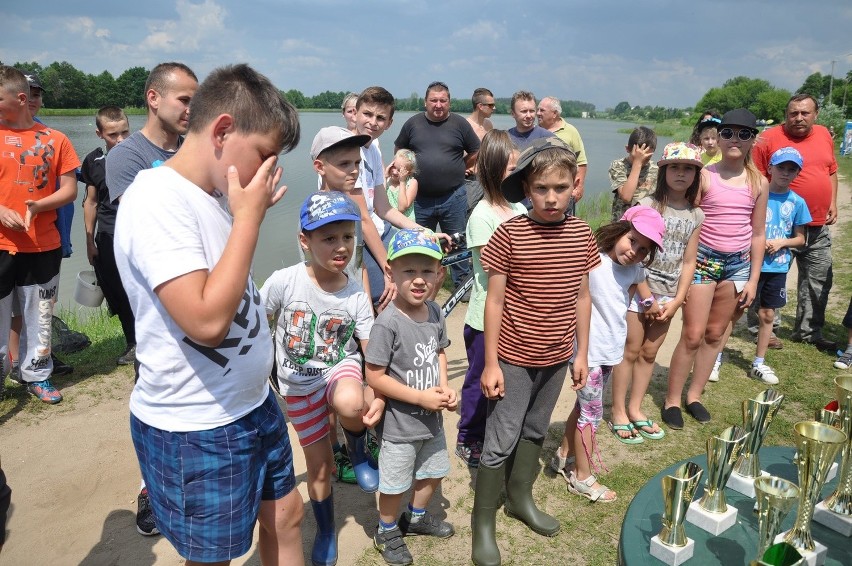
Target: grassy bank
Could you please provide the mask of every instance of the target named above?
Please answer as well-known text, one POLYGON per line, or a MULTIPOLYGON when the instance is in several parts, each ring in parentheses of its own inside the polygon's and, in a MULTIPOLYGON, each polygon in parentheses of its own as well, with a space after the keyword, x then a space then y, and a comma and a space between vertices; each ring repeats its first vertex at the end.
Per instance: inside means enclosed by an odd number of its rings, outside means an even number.
MULTIPOLYGON (((39 111, 39 117, 62 116, 94 116, 98 113, 98 108, 88 109, 56 109, 44 108, 39 111)), ((146 108, 127 107, 124 110, 127 115, 146 115, 146 108)))

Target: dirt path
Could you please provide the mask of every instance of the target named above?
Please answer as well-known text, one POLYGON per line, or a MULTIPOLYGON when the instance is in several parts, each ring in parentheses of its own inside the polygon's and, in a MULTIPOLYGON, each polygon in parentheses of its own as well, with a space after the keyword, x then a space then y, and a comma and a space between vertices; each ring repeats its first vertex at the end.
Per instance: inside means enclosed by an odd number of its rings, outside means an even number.
MULTIPOLYGON (((134 520, 140 476, 128 429, 128 399, 132 382, 129 370, 123 369, 106 376, 96 376, 62 388, 65 399, 62 404, 34 412, 23 410, 9 417, 0 428, 2 463, 13 492, 11 513, 7 526, 7 540, 0 557, 1 564, 110 565, 170 565, 184 562, 163 537, 143 537, 136 533, 134 520)), ((360 563, 370 543, 377 519, 374 496, 365 494, 352 485, 334 484, 341 566, 360 563)), ((472 503, 471 474, 458 458, 451 455, 453 470, 432 502, 434 512, 445 512, 448 520, 459 527, 469 525, 468 509, 472 503)), ((464 309, 459 307, 447 320, 452 344, 448 351, 451 385, 460 390, 467 364, 462 337, 464 309)), ((466 562, 469 551, 469 539, 458 535, 440 546, 436 556, 446 556, 448 562, 466 562)), ((676 318, 656 362, 665 370, 680 333, 680 318, 676 318)), ((565 387, 552 417, 552 423, 564 422, 574 402, 574 392, 565 387)), ((457 415, 449 412, 445 417, 445 427, 450 454, 455 447, 457 415)), ((309 504, 305 506, 304 543, 308 553, 315 527, 309 504)), ((307 501, 304 481, 305 465, 300 450, 296 449, 296 468, 303 500, 307 501)), ((234 565, 260 564, 255 547, 247 555, 233 561, 234 565)), ((843 183, 839 200, 843 206, 850 202, 850 187, 843 183)), ((610 454, 613 461, 630 455, 610 454)), ((795 275, 790 276, 788 285, 795 284, 795 275)), ((291 430, 291 443, 298 445, 291 430)), ((848 206, 841 214, 849 214, 848 206)))

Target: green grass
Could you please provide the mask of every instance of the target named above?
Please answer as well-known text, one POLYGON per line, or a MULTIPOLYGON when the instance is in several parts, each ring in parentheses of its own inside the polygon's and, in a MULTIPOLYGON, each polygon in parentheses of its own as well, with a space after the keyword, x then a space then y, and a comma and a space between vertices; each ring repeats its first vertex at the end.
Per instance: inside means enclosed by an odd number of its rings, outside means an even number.
MULTIPOLYGON (((39 117, 52 116, 90 116, 94 117, 97 113, 99 109, 98 108, 86 109, 58 109, 42 108, 39 112, 39 117)), ((128 115, 145 115, 148 111, 144 108, 129 107, 124 109, 124 112, 128 115)))

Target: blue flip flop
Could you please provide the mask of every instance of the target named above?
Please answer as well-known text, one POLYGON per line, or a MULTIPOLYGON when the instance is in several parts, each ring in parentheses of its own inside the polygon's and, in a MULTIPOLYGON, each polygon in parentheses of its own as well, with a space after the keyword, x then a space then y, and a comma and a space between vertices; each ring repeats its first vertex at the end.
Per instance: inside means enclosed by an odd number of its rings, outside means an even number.
POLYGON ((643 427, 647 427, 651 428, 654 426, 654 422, 650 419, 644 419, 646 420, 632 421, 632 425, 635 429, 641 436, 649 439, 656 440, 662 439, 665 435, 665 432, 661 429, 655 433, 651 433, 644 430, 643 427))
POLYGON ((613 434, 620 442, 631 445, 643 443, 644 439, 640 436, 632 436, 635 432, 635 428, 633 424, 613 424, 612 422, 608 422, 609 427, 613 434), (626 438, 619 435, 619 431, 631 432, 631 436, 626 438))

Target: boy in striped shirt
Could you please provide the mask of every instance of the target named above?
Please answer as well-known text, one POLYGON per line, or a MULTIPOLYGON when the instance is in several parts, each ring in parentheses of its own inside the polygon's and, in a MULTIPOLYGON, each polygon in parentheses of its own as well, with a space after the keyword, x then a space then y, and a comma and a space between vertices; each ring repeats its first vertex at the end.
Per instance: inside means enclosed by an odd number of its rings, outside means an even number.
POLYGON ((495 516, 504 479, 506 486, 506 513, 524 522, 534 532, 553 537, 560 529, 559 521, 537 509, 532 497, 532 487, 539 470, 539 456, 549 422, 568 369, 572 369, 573 390, 584 387, 588 371, 587 357, 591 302, 588 292, 588 273, 600 264, 597 246, 588 224, 567 214, 577 171, 576 157, 567 145, 556 137, 537 140, 520 155, 515 171, 504 180, 500 188, 511 203, 528 198, 533 205, 528 214, 503 222, 482 251, 482 265, 488 273, 488 296, 485 309, 485 365, 480 387, 489 401, 483 450, 476 484, 472 523, 474 564, 499 564, 500 556, 495 537, 495 516))

